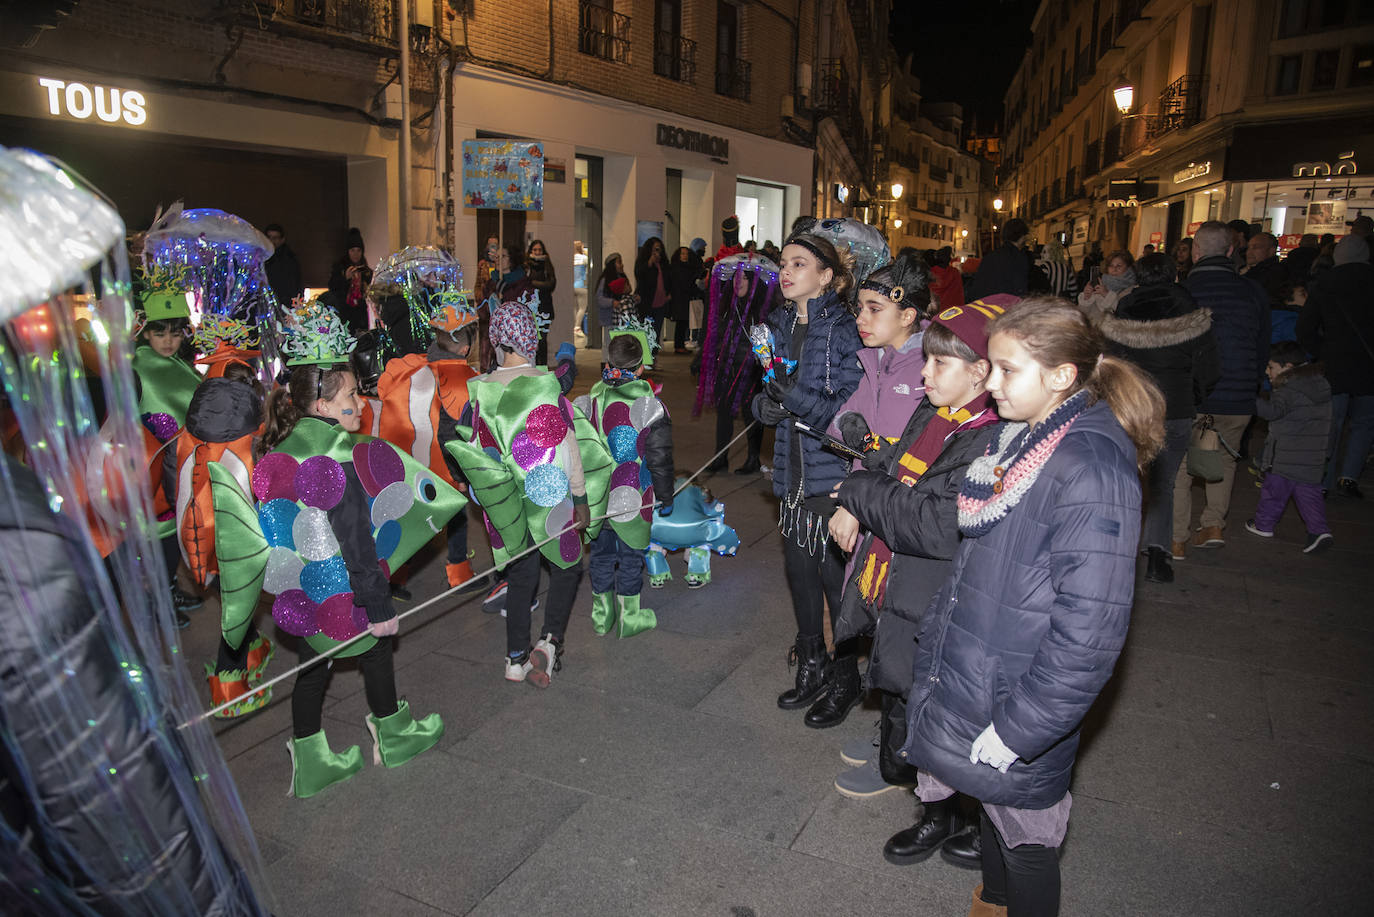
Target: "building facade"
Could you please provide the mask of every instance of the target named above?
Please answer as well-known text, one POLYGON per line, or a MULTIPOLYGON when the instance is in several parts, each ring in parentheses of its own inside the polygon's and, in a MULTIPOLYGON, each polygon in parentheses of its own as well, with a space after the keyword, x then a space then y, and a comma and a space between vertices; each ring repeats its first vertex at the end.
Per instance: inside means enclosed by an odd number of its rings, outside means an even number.
POLYGON ((1094 249, 1140 251, 1148 244, 1169 249, 1207 219, 1243 219, 1277 235, 1286 249, 1304 232, 1344 234, 1344 223, 1362 213, 1374 215, 1374 182, 1359 171, 1374 155, 1374 6, 1339 0, 1045 0, 1033 21, 1034 40, 1006 94, 1006 124, 1001 193, 1006 213, 1027 219, 1038 242, 1058 236, 1076 257, 1094 249))

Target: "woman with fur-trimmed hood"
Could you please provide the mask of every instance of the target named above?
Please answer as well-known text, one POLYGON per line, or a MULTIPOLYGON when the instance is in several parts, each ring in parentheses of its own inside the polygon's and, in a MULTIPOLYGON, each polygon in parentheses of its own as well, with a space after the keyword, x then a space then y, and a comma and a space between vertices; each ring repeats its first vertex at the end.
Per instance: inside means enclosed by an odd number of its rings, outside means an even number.
POLYGON ((1159 252, 1142 257, 1136 266, 1139 285, 1120 300, 1115 311, 1104 316, 1099 323, 1111 354, 1127 359, 1149 373, 1165 396, 1166 445, 1148 468, 1148 493, 1142 540, 1148 554, 1147 578, 1156 582, 1173 582, 1171 541, 1174 479, 1187 452, 1191 428, 1199 405, 1220 379, 1220 358, 1213 333, 1211 310, 1200 308, 1186 288, 1174 281, 1176 268, 1172 259, 1159 252))

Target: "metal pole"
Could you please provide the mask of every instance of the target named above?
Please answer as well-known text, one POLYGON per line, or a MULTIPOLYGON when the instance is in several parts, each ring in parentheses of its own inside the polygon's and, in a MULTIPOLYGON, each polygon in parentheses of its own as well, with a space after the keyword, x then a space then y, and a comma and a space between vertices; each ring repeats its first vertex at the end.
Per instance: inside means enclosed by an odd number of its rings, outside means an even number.
POLYGON ((398 36, 400 52, 399 71, 401 94, 401 121, 399 141, 399 176, 398 187, 400 203, 399 245, 405 248, 409 243, 411 149, 410 116, 410 93, 409 0, 396 0, 398 15, 398 36))

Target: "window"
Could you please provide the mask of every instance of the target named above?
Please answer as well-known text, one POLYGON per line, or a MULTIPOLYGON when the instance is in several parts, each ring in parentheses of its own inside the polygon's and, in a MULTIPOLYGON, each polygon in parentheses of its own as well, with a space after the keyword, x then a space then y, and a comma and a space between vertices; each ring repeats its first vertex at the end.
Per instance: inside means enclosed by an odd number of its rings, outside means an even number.
POLYGON ((1334 48, 1318 51, 1315 55, 1311 89, 1316 90, 1335 89, 1339 67, 1340 49, 1334 48))
POLYGON ((629 63, 629 17, 615 12, 612 7, 611 0, 579 0, 579 52, 621 63, 629 63))
POLYGON ((691 84, 695 79, 695 59, 696 43, 681 36, 681 0, 658 0, 655 6, 655 43, 654 66, 655 74, 691 84))
POLYGON ((1295 94, 1298 90, 1301 71, 1301 55, 1289 55, 1278 58, 1274 94, 1279 95, 1295 94))
POLYGON ((1354 47, 1348 86, 1367 86, 1374 85, 1374 45, 1367 44, 1354 47))
POLYGON ((1280 37, 1300 34, 1307 30, 1310 13, 1310 0, 1284 0, 1280 14, 1279 27, 1279 33, 1280 37))
POLYGON ((716 93, 747 101, 750 97, 751 64, 740 59, 739 46, 739 8, 726 0, 717 0, 716 93))

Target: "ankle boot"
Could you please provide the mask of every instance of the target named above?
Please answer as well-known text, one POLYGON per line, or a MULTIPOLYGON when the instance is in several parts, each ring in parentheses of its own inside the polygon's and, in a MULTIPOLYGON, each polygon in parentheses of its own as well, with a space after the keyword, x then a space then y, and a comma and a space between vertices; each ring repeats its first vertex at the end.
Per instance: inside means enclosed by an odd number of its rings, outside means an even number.
POLYGON ((973 870, 981 870, 982 860, 981 830, 976 823, 948 839, 940 848, 940 857, 952 865, 973 870))
POLYGON ((861 701, 863 694, 862 684, 856 657, 851 655, 837 657, 829 666, 826 678, 826 691, 805 715, 804 722, 806 726, 819 729, 836 726, 843 722, 851 709, 861 701))
POLYGON ((1174 579, 1174 573, 1172 569, 1170 554, 1161 548, 1152 546, 1147 549, 1147 562, 1146 579, 1152 582, 1163 583, 1172 583, 1174 579))
POLYGON ((616 621, 615 596, 613 592, 593 592, 593 607, 591 617, 594 632, 599 636, 609 633, 616 621))
POLYGON ((749 475, 757 473, 761 467, 760 454, 755 451, 750 451, 744 463, 733 472, 737 475, 749 475))
POLYGON ((724 473, 728 468, 728 460, 726 455, 722 454, 705 467, 705 473, 724 473))
POLYGON ((451 588, 459 586, 473 578, 473 571, 469 559, 458 563, 448 563, 445 568, 448 582, 451 588))
POLYGON ((823 636, 806 637, 799 634, 788 656, 789 669, 793 664, 797 666, 794 687, 778 696, 777 703, 781 709, 796 709, 812 704, 825 689, 824 673, 827 660, 823 636))
POLYGON ((438 713, 432 713, 417 722, 412 717, 407 700, 401 700, 395 713, 379 718, 369 713, 366 719, 374 743, 373 762, 390 768, 402 765, 435 745, 443 735, 444 725, 438 713))
POLYGON ((270 639, 259 633, 250 644, 246 657, 245 663, 249 681, 255 681, 260 680, 268 664, 275 654, 275 647, 270 639))
POLYGON ((911 827, 895 834, 885 844, 883 854, 885 859, 897 865, 909 865, 921 862, 928 858, 961 827, 955 796, 946 799, 923 804, 923 813, 921 819, 911 827))
POLYGON ((640 607, 640 596, 638 594, 627 596, 616 596, 619 608, 619 638, 631 637, 656 627, 657 620, 654 610, 640 607))
POLYGON ((1008 909, 1006 905, 994 905, 983 900, 981 896, 984 886, 981 884, 974 889, 969 917, 1007 917, 1008 909))
POLYGON ((338 754, 330 750, 325 734, 322 730, 304 738, 292 738, 287 742, 292 762, 292 781, 289 795, 299 798, 308 798, 333 785, 347 780, 363 767, 363 759, 359 747, 355 745, 338 754))

